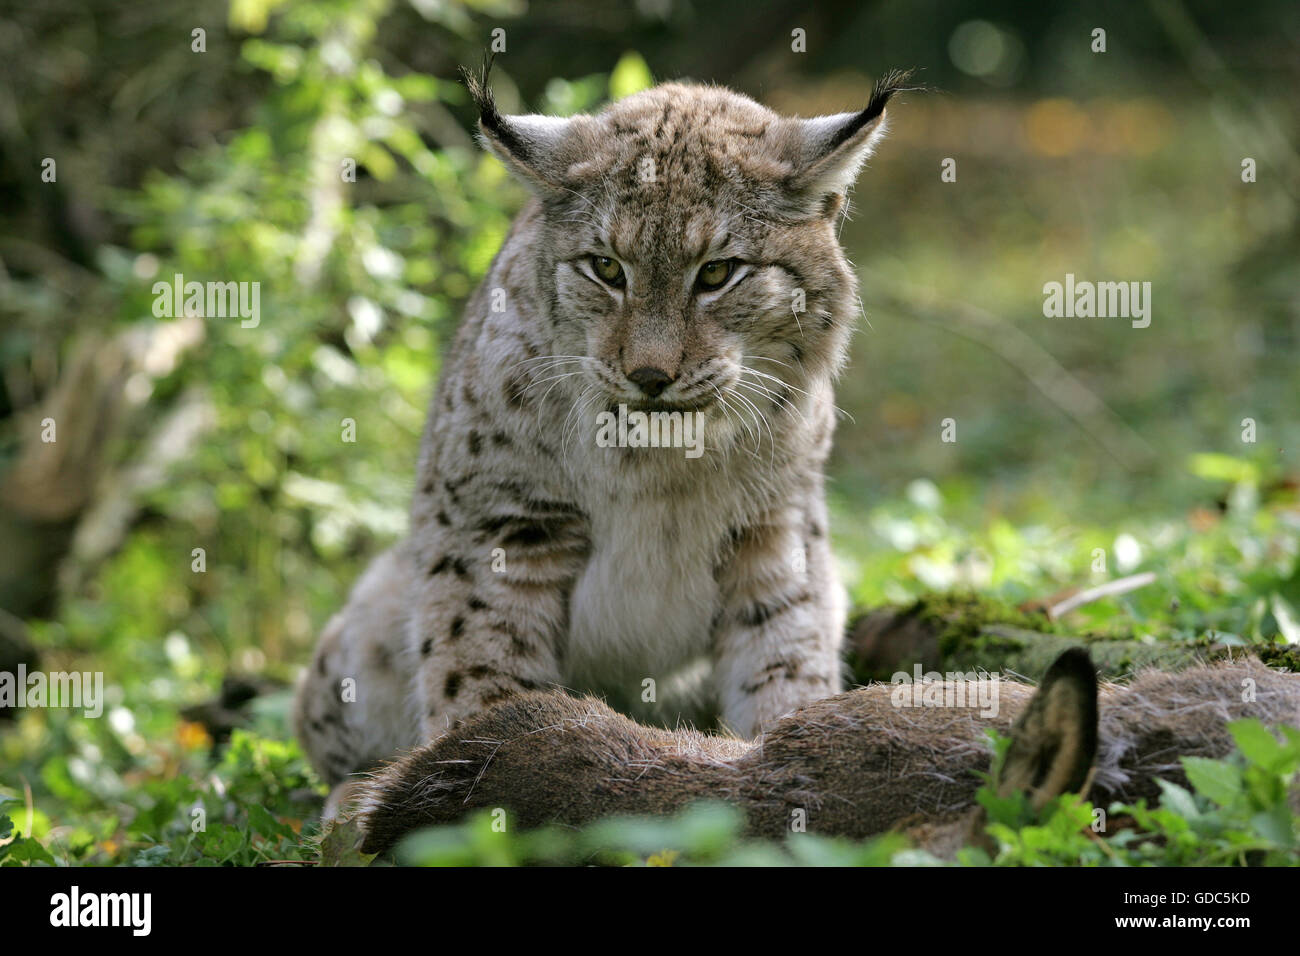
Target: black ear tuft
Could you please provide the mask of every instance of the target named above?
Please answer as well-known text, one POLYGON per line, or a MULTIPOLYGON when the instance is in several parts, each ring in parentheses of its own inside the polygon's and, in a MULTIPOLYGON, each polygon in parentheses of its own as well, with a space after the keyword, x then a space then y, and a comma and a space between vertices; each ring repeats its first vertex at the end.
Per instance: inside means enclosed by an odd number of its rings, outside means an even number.
POLYGON ((489 76, 495 57, 495 52, 485 51, 481 68, 477 75, 467 67, 460 67, 458 73, 461 82, 466 88, 479 111, 481 117, 492 115, 498 115, 496 105, 489 86, 489 76))
POLYGON ((832 214, 842 208, 843 203, 825 203, 830 194, 845 194, 855 181, 864 164, 885 132, 884 117, 886 106, 897 92, 922 88, 910 85, 911 72, 891 70, 879 78, 873 87, 866 107, 862 110, 795 120, 797 152, 785 183, 790 203, 787 213, 795 218, 832 214))
POLYGON ((926 88, 916 85, 909 85, 913 75, 913 70, 895 70, 891 69, 876 80, 865 111, 867 121, 873 119, 883 111, 891 98, 897 93, 908 91, 920 91, 926 88))
POLYGON ((909 85, 913 74, 913 70, 895 70, 891 69, 876 80, 869 98, 867 106, 857 114, 854 120, 841 128, 832 142, 828 143, 827 147, 832 149, 851 138, 862 129, 879 118, 894 95, 901 92, 925 90, 923 86, 909 85))
POLYGON ((494 52, 489 51, 484 54, 482 68, 477 76, 463 66, 459 72, 460 78, 478 109, 480 126, 489 139, 493 140, 519 163, 529 166, 538 161, 530 144, 520 137, 512 126, 500 113, 488 82, 495 56, 494 52))
POLYGON ((497 106, 489 84, 489 78, 496 54, 492 51, 485 51, 481 68, 477 75, 468 68, 460 67, 459 76, 479 112, 479 120, 484 129, 500 140, 509 148, 517 146, 512 133, 504 122, 497 106))

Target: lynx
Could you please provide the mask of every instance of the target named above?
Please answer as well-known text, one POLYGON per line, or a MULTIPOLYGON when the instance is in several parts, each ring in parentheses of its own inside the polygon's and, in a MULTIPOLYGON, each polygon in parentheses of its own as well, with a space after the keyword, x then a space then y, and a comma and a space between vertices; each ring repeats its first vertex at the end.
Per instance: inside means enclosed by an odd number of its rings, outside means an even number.
POLYGON ((802 811, 808 832, 860 838, 899 828, 936 856, 950 857, 966 842, 979 842, 982 816, 973 806, 980 773, 991 765, 984 729, 1010 733, 1012 740, 997 786, 1001 795, 1024 790, 1036 808, 1060 793, 1085 791, 1097 806, 1159 796, 1158 777, 1188 785, 1178 756, 1224 757, 1233 747, 1226 722, 1245 717, 1300 727, 1300 676, 1275 672, 1252 660, 1195 667, 1179 673, 1145 672, 1126 685, 1099 684, 1086 651, 1074 648, 1059 656, 1037 688, 1006 681, 997 683, 998 714, 983 718, 972 693, 967 707, 901 707, 895 686, 880 683, 813 703, 778 722, 755 741, 641 726, 593 699, 577 699, 557 691, 522 694, 481 714, 353 787, 367 852, 382 852, 414 828, 448 822, 481 808, 509 808, 523 829, 551 823, 574 826, 615 814, 669 814, 700 798, 722 799, 744 809, 750 834, 777 837, 790 830, 794 812, 802 811))
POLYGON ((885 107, 905 79, 893 73, 876 83, 864 110, 809 119, 783 118, 745 97, 716 86, 667 83, 618 101, 594 116, 501 115, 488 88, 487 72, 466 81, 479 110, 481 139, 532 192, 468 308, 441 372, 421 447, 408 541, 378 559, 323 635, 295 706, 299 735, 322 776, 334 783, 507 698, 560 685, 602 694, 622 711, 663 724, 716 717, 735 734, 749 738, 792 710, 840 691, 845 600, 832 563, 822 477, 836 417, 832 390, 859 307, 855 277, 835 235, 848 190, 885 129, 885 107), (639 415, 657 416, 699 448, 598 439, 598 428, 639 415))

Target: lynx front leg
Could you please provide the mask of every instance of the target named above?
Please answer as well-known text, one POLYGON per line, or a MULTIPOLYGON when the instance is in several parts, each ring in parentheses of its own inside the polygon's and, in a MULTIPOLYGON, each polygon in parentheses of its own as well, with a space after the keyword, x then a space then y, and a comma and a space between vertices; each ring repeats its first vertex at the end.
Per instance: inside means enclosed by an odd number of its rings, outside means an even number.
POLYGON ((426 737, 444 732, 454 723, 520 691, 550 689, 560 678, 557 655, 558 637, 567 622, 568 594, 575 576, 581 541, 562 520, 533 518, 487 519, 490 530, 462 547, 435 548, 428 552, 410 636, 418 669, 416 683, 426 737))
POLYGON ((794 509, 780 512, 741 534, 732 558, 720 575, 723 606, 714 634, 715 676, 723 720, 735 733, 751 737, 781 716, 812 701, 835 694, 841 689, 840 649, 845 617, 844 598, 832 564, 823 509, 818 508, 811 518, 794 509))

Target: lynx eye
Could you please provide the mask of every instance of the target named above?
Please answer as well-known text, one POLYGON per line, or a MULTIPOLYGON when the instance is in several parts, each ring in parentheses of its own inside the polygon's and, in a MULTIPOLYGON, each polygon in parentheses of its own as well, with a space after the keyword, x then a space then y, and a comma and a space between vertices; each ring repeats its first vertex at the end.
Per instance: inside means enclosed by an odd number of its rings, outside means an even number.
POLYGON ((617 260, 609 257, 596 255, 591 257, 590 262, 592 269, 601 280, 614 287, 620 287, 624 285, 625 279, 623 268, 617 260))
POLYGON ((701 267, 697 276, 697 284, 699 288, 706 290, 715 290, 721 287, 733 274, 735 267, 735 260, 715 260, 706 263, 701 267))

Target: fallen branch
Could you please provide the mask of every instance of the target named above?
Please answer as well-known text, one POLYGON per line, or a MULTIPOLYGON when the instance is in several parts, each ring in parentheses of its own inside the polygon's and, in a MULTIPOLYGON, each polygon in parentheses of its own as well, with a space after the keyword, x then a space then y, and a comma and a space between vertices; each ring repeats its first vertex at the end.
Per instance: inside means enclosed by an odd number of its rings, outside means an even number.
POLYGON ((1121 595, 1153 583, 1157 578, 1155 572, 1144 572, 1113 580, 1077 593, 1047 608, 1046 612, 1049 620, 1057 620, 1064 615, 1077 608, 1105 598, 1121 595))

